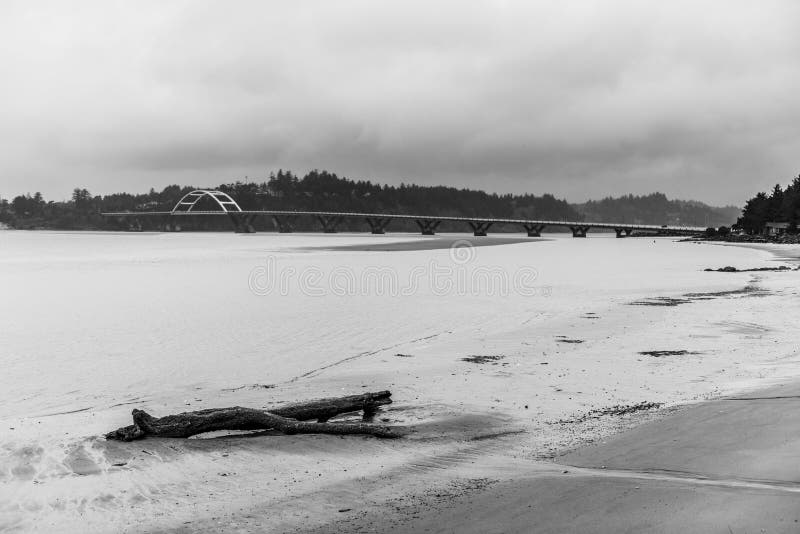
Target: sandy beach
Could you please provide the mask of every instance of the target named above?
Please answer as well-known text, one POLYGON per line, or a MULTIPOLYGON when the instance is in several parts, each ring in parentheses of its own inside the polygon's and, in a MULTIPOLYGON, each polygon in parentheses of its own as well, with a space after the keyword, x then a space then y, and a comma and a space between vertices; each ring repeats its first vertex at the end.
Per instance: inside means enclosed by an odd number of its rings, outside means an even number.
MULTIPOLYGON (((800 272, 719 273, 702 270, 730 265, 740 268, 793 265, 791 248, 764 249, 597 235, 582 240, 555 234, 540 240, 499 240, 491 246, 471 247, 474 238, 457 235, 424 239, 418 236, 166 234, 119 235, 8 232, 0 235, 7 253, 0 261, 0 289, 20 305, 3 313, 7 386, 2 396, 0 419, 7 430, 0 446, 0 527, 5 531, 136 532, 535 531, 570 531, 557 523, 556 505, 582 501, 596 470, 620 472, 630 469, 600 452, 574 457, 627 429, 658 425, 717 405, 707 400, 744 395, 795 380, 800 374, 794 323, 800 272), (257 435, 184 440, 150 439, 129 444, 108 442, 97 436, 128 423, 132 407, 158 415, 221 406, 267 407, 293 401, 384 389, 392 390, 394 403, 377 415, 383 423, 409 428, 409 436, 395 441, 360 437, 257 435), (35 339, 21 331, 22 324, 37 324, 46 335, 35 339), (433 518, 447 518, 448 528, 437 529, 433 518), (23 377, 46 376, 35 383, 23 377)), ((653 494, 624 502, 632 508, 676 491, 676 477, 653 478, 636 484, 653 494)), ((674 469, 666 464, 647 464, 648 450, 624 454, 638 471, 674 469)), ((626 477, 602 476, 602 496, 625 490, 626 477)), ((742 475, 752 483, 775 476, 761 464, 742 475)), ((699 463, 690 469, 724 479, 723 459, 705 473, 699 463)), ((712 506, 733 506, 714 491, 703 485, 712 506)), ((598 512, 621 501, 592 497, 598 512)), ((656 427, 652 435, 675 436, 675 429, 656 427)), ((687 441, 699 438, 682 422, 687 441)), ((775 455, 765 440, 761 458, 775 455)), ((639 451, 640 444, 615 444, 639 451)))
POLYGON ((412 504, 393 516, 378 511, 327 525, 311 532, 354 531, 516 533, 534 532, 549 533, 586 532, 611 533, 634 532, 768 532, 791 533, 800 530, 800 509, 797 505, 800 482, 796 459, 800 436, 800 417, 796 409, 800 390, 796 381, 790 385, 775 386, 749 395, 730 396, 685 407, 661 419, 557 457, 552 464, 523 462, 511 460, 486 468, 484 483, 444 499, 427 497, 422 504, 412 504))

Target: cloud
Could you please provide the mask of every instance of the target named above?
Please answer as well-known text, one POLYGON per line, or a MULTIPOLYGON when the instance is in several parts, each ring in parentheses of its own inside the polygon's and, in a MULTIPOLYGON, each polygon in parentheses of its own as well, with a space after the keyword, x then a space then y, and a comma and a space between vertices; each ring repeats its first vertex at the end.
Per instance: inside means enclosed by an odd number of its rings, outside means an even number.
POLYGON ((796 175, 799 138, 800 38, 793 25, 800 17, 800 5, 794 2, 679 1, 667 3, 613 1, 575 2, 299 2, 295 3, 174 1, 170 2, 4 2, 0 8, 0 60, 9 83, 0 84, 0 196, 38 189, 58 198, 80 184, 96 192, 138 191, 175 182, 203 184, 263 175, 279 166, 301 171, 316 167, 382 182, 446 183, 499 191, 555 193, 576 201, 613 194, 661 191, 676 197, 739 203, 754 192, 796 175))

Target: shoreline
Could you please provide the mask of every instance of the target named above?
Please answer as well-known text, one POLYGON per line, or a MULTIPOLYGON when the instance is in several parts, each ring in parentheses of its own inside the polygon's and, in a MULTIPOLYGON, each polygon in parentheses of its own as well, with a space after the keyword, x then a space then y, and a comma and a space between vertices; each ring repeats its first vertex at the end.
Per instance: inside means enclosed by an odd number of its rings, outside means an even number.
POLYGON ((396 532, 400 534, 420 532, 507 533, 588 531, 602 533, 635 532, 796 532, 800 527, 800 510, 796 505, 800 489, 800 473, 795 460, 800 438, 800 416, 796 408, 800 400, 800 379, 764 389, 755 394, 721 398, 684 406, 664 416, 638 425, 600 441, 562 454, 554 462, 508 462, 484 471, 484 483, 437 499, 416 502, 387 517, 379 508, 357 518, 330 523, 319 528, 293 531, 311 534, 340 531, 396 532))

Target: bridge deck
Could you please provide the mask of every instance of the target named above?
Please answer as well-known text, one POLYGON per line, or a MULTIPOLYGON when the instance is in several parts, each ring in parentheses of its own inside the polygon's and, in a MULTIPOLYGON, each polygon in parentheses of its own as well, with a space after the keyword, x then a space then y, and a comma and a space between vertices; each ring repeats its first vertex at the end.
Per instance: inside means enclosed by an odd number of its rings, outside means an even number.
MULTIPOLYGON (((552 226, 581 227, 636 230, 650 230, 695 233, 706 231, 704 227, 679 226, 667 226, 625 223, 556 220, 491 218, 420 215, 402 214, 317 211, 249 210, 232 212, 238 215, 315 216, 357 218, 377 218, 473 222, 486 222, 496 224, 523 224, 552 226)), ((102 213, 102 215, 112 217, 167 216, 220 216, 231 215, 231 212, 215 211, 159 211, 155 212, 116 212, 102 213)))

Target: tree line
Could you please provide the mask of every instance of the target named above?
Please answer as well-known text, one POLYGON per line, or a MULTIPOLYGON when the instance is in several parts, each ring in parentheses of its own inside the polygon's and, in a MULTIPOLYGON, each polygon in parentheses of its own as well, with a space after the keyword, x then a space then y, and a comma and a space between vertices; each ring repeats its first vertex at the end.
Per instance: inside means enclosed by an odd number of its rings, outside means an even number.
MULTIPOLYGON (((731 223, 739 214, 737 207, 714 208, 698 202, 670 200, 663 194, 611 198, 579 204, 571 204, 550 194, 538 196, 488 193, 483 191, 443 186, 424 186, 412 184, 382 185, 366 180, 352 180, 324 170, 314 170, 301 177, 289 171, 272 172, 264 181, 239 181, 206 188, 220 190, 230 195, 245 210, 343 211, 450 216, 582 221, 590 220, 644 224, 674 224, 714 226, 731 223)), ((171 185, 160 191, 151 188, 149 192, 140 194, 120 193, 93 196, 87 189, 76 188, 68 201, 46 201, 40 193, 19 195, 9 201, 0 199, 0 221, 14 228, 83 229, 110 230, 129 229, 131 219, 120 220, 101 216, 102 212, 170 211, 180 198, 198 187, 171 185)), ((208 230, 228 230, 230 223, 222 217, 191 220, 192 228, 208 230)), ((395 221, 392 225, 393 230, 415 229, 412 222, 395 221)), ((204 199, 195 209, 218 209, 211 199, 204 199)), ((156 229, 160 221, 143 217, 144 229, 156 229)), ((313 229, 313 221, 300 222, 298 230, 313 229)), ((272 223, 261 219, 258 223, 264 230, 272 223)), ((347 221, 343 229, 349 224, 358 225, 358 221, 347 221)), ((464 230, 459 225, 450 230, 464 230)))
POLYGON ((787 231, 794 234, 798 233, 798 224, 800 220, 800 174, 784 189, 777 183, 770 193, 760 192, 747 201, 741 215, 735 226, 749 234, 760 233, 764 228, 767 222, 781 222, 788 223, 787 231))
POLYGON ((575 206, 588 220, 644 224, 662 224, 703 227, 718 227, 732 224, 742 211, 735 206, 711 207, 701 202, 669 199, 662 193, 653 193, 645 196, 626 195, 616 198, 608 197, 598 201, 591 201, 575 206))

